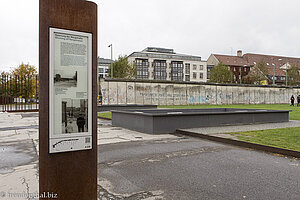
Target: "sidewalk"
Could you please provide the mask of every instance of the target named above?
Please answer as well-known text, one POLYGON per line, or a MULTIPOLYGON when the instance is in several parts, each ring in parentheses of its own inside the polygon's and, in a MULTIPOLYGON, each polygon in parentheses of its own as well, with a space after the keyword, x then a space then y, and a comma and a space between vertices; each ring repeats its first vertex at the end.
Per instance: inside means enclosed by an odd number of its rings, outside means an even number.
MULTIPOLYGON (((38 193, 38 113, 0 113, 0 200, 13 199, 19 200, 22 199, 35 199, 25 197, 31 195, 38 193)), ((170 134, 154 135, 147 134, 129 130, 123 128, 111 126, 111 121, 98 119, 98 139, 97 143, 104 146, 116 143, 138 141, 154 140, 177 139, 178 137, 170 134)), ((300 121, 292 121, 285 123, 279 123, 236 126, 214 127, 183 130, 206 135, 220 137, 229 136, 221 133, 251 130, 273 129, 275 128, 296 127, 300 126, 300 121)))
POLYGON ((296 120, 290 120, 289 122, 277 123, 254 124, 250 125, 238 125, 234 126, 232 125, 228 126, 212 127, 192 128, 188 129, 177 129, 177 133, 184 135, 190 136, 213 141, 242 147, 247 148, 259 150, 282 155, 289 156, 297 158, 300 158, 300 152, 292 150, 276 147, 274 147, 267 145, 253 143, 239 140, 236 135, 226 134, 227 133, 239 132, 248 131, 256 131, 270 129, 288 128, 295 127, 300 127, 300 121, 296 120))
POLYGON ((36 149, 36 145, 38 141, 37 137, 38 127, 38 119, 35 115, 22 114, 0 113, 0 185, 0 199, 31 199, 25 197, 38 193, 38 157, 36 149))
MULTIPOLYGON (((0 112, 0 200, 5 199, 13 200, 14 199, 18 200, 23 199, 36 199, 34 198, 26 198, 38 193, 38 133, 38 113, 6 113, 0 112)), ((170 138, 177 138, 177 136, 167 134, 161 135, 151 135, 116 127, 111 127, 111 121, 103 120, 98 119, 98 145, 102 145, 115 143, 135 141, 152 140, 158 140, 170 138)))

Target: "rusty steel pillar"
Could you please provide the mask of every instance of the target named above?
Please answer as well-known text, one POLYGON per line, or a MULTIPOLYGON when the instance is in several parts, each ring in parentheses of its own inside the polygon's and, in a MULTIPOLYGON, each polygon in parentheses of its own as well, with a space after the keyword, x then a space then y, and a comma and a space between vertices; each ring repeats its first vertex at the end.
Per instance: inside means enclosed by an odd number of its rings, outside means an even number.
POLYGON ((40 86, 39 105, 39 187, 40 199, 54 199, 53 194, 60 200, 97 200, 97 105, 97 6, 95 3, 83 0, 39 0, 39 73, 40 77, 39 82, 40 86), (49 38, 50 34, 50 28, 62 29, 67 30, 88 33, 92 35, 91 51, 92 81, 92 99, 91 103, 92 111, 91 126, 90 128, 92 136, 92 148, 83 150, 64 152, 50 153, 49 148, 50 124, 49 109, 50 99, 49 86, 50 60, 49 56, 50 50, 49 38))

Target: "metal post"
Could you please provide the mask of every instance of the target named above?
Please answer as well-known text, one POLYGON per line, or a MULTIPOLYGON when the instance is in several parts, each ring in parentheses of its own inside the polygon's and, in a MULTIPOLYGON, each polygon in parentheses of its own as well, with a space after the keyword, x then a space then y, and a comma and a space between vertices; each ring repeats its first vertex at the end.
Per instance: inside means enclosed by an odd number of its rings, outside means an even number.
POLYGON ((286 87, 288 85, 288 81, 287 70, 288 70, 286 65, 286 87))
POLYGON ((111 78, 113 78, 113 48, 111 43, 108 47, 112 48, 111 49, 111 78))
POLYGON ((242 82, 242 67, 240 67, 240 78, 239 76, 240 80, 240 85, 242 82))
POLYGON ((275 65, 273 64, 272 63, 273 67, 273 85, 275 85, 275 65))

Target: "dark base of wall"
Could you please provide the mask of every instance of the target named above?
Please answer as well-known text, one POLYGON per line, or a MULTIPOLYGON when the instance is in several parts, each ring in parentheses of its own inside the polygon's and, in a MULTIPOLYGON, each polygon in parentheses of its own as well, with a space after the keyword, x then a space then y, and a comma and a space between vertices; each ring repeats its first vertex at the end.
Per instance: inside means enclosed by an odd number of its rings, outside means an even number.
POLYGON ((272 110, 250 109, 215 108, 210 108, 208 109, 169 109, 143 110, 141 109, 137 111, 133 110, 113 111, 112 114, 112 126, 118 126, 136 131, 153 134, 173 133, 180 128, 189 128, 210 127, 228 125, 254 124, 259 123, 276 123, 289 121, 289 110, 272 110))
POLYGON ((108 111, 115 110, 120 110, 137 109, 157 109, 157 105, 142 105, 132 104, 128 104, 126 105, 98 105, 98 112, 108 111))

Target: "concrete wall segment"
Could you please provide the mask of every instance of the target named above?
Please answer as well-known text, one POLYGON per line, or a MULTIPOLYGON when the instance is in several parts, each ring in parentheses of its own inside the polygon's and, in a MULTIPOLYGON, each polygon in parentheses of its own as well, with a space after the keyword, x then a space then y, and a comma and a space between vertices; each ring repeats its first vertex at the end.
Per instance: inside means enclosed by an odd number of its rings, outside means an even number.
POLYGON ((164 105, 178 105, 201 104, 271 104, 288 103, 291 95, 297 96, 300 92, 300 88, 266 86, 262 86, 225 84, 189 83, 184 82, 156 81, 143 81, 139 80, 135 81, 131 80, 105 80, 100 83, 103 97, 103 105, 122 104, 141 104, 164 105))

